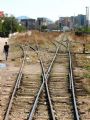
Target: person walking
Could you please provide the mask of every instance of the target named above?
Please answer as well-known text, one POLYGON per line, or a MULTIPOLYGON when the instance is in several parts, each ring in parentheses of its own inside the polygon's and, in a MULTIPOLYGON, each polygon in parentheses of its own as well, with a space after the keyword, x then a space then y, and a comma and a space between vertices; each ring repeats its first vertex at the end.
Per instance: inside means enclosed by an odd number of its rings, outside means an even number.
POLYGON ((5 57, 6 61, 7 61, 9 49, 9 44, 8 46, 7 42, 5 42, 4 49, 5 57))

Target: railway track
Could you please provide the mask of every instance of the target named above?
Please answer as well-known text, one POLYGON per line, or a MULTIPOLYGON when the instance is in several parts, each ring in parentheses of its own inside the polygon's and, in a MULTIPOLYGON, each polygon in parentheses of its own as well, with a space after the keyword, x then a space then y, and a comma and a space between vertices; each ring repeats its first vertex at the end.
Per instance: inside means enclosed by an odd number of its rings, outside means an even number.
MULTIPOLYGON (((37 73, 39 72, 33 74, 33 73, 30 74, 27 70, 26 72, 27 67, 24 71, 26 58, 27 51, 23 49, 24 53, 24 55, 22 56, 24 56, 21 67, 20 68, 17 78, 12 94, 10 98, 10 100, 5 114, 4 119, 5 120, 12 120, 16 119, 17 120, 21 120, 27 118, 27 115, 30 113, 28 113, 32 104, 37 93, 37 91, 39 87, 41 80, 40 82, 41 74, 42 73, 37 73)), ((28 69, 29 71, 29 68, 28 69)))
POLYGON ((24 50, 25 49, 21 46, 20 46, 23 52, 23 57, 24 55, 21 66, 20 67, 19 72, 17 76, 16 82, 12 92, 10 98, 7 108, 7 109, 5 113, 4 119, 7 120, 8 118, 9 113, 11 109, 14 97, 16 93, 17 87, 18 89, 20 85, 20 81, 22 77, 22 72, 24 65, 24 63, 26 58, 24 50))
POLYGON ((90 93, 89 88, 90 90, 89 86, 89 82, 90 78, 86 77, 89 76, 89 71, 88 67, 90 64, 90 59, 87 57, 90 56, 90 54, 85 53, 81 52, 83 53, 78 53, 78 52, 76 53, 74 55, 74 52, 72 57, 73 61, 73 70, 74 68, 73 75, 74 73, 74 78, 75 82, 74 80, 76 94, 78 107, 80 115, 80 120, 89 120, 90 118, 90 93))
POLYGON ((56 117, 57 120, 72 120, 74 118, 73 113, 74 113, 73 110, 71 98, 71 94, 69 92, 69 86, 68 82, 69 84, 68 75, 68 55, 66 54, 59 54, 54 64, 51 72, 50 77, 48 84, 49 84, 49 89, 51 96, 51 97, 53 104, 54 109, 56 117))
POLYGON ((89 101, 90 97, 90 86, 89 88, 90 84, 89 82, 90 78, 89 76, 90 68, 89 70, 90 62, 90 57, 89 59, 90 53, 90 44, 88 43, 84 43, 85 45, 85 49, 83 46, 83 42, 81 41, 82 42, 78 41, 70 40, 71 44, 70 46, 72 51, 72 59, 73 63, 72 68, 73 66, 74 83, 75 90, 76 94, 76 98, 79 112, 80 118, 80 120, 89 120, 90 118, 90 99, 89 101))
MULTIPOLYGON (((59 119, 66 120, 73 120, 71 119, 80 120, 79 115, 77 107, 76 98, 72 73, 72 65, 71 54, 69 48, 69 41, 68 44, 66 42, 66 48, 67 46, 65 53, 60 53, 60 47, 62 43, 62 46, 64 41, 61 42, 60 41, 58 47, 56 44, 56 50, 50 64, 43 62, 42 59, 41 55, 38 49, 39 46, 37 46, 37 49, 32 48, 36 53, 40 62, 41 68, 42 68, 42 72, 38 74, 26 74, 22 72, 24 65, 25 60, 26 58, 26 54, 24 57, 23 63, 19 73, 15 87, 10 101, 5 115, 4 120, 50 120, 61 120, 59 119), (70 93, 68 89, 69 89, 70 88, 70 93), (69 74, 69 78, 68 80, 68 76, 69 74), (41 78, 42 75, 42 80, 41 78), (48 66, 48 70, 47 68, 48 66), (70 82, 70 86, 69 85, 70 82)), ((64 39, 66 40, 66 38, 61 38, 64 39)))
POLYGON ((10 48, 10 52, 9 59, 6 64, 6 68, 2 69, 1 68, 0 75, 0 84, 1 82, 0 87, 1 87, 0 91, 1 89, 0 98, 0 120, 3 120, 4 115, 8 104, 8 102, 12 92, 14 84, 15 84, 15 80, 19 70, 19 68, 21 64, 22 58, 23 52, 21 48, 19 47, 21 46, 13 46, 11 44, 10 48), (17 55, 14 54, 11 49, 12 46, 13 48, 13 49, 17 49, 16 52, 17 55), (14 59, 16 55, 17 57, 18 55, 18 58, 16 59, 14 59), (19 64, 17 67, 16 65, 17 61, 19 64), (14 57, 11 56, 11 51, 12 53, 14 57), (11 60, 13 59, 14 61, 11 60), (19 59, 20 57, 21 59, 19 59), (14 62, 15 64, 13 64, 14 62), (8 64, 9 63, 11 64, 8 64))
MULTIPOLYGON (((52 61, 50 66, 47 71, 49 72, 45 73, 44 69, 46 68, 43 68, 43 76, 46 93, 47 99, 48 102, 47 102, 49 109, 48 111, 49 117, 48 119, 46 115, 45 112, 46 114, 44 107, 45 106, 43 102, 43 105, 38 102, 43 100, 41 99, 41 97, 39 101, 40 94, 38 94, 37 100, 36 100, 33 108, 30 114, 29 119, 30 120, 34 119, 37 120, 50 119, 52 120, 59 119, 57 120, 62 119, 67 119, 71 120, 72 119, 79 120, 79 115, 77 107, 76 98, 74 89, 74 85, 72 73, 72 67, 71 62, 72 62, 71 58, 71 54, 69 49, 69 45, 67 46, 68 48, 67 63, 66 67, 64 67, 64 73, 60 73, 58 71, 61 67, 61 71, 60 72, 62 71, 62 64, 60 68, 60 63, 58 65, 56 62, 57 66, 57 67, 53 69, 56 69, 57 73, 53 73, 50 77, 50 71, 52 71, 52 67, 53 66, 56 64, 54 63, 58 53, 59 49, 57 49, 57 51, 55 55, 53 60, 52 61), (53 74, 55 74, 58 76, 54 76, 57 78, 52 78, 53 74), (69 87, 71 90, 71 93, 68 92, 69 87), (69 73, 69 77, 70 81, 68 81, 68 75, 69 73), (68 68, 67 66, 69 64, 69 71, 68 72, 68 68), (68 82, 70 82, 70 87, 68 84, 68 82), (35 112, 36 106, 37 108, 36 113, 35 112), (68 62, 68 56, 69 58, 69 63, 68 62), (39 104, 38 107, 37 106, 37 104, 39 104), (49 82, 49 86, 48 84, 49 82), (62 85, 59 85, 60 84, 62 85)), ((61 59, 61 61, 64 61, 60 57, 59 62, 60 60, 61 59)), ((64 57, 66 56, 64 53, 64 57)), ((43 64, 42 67, 44 67, 43 64)), ((66 59, 65 57, 64 59, 66 59)))

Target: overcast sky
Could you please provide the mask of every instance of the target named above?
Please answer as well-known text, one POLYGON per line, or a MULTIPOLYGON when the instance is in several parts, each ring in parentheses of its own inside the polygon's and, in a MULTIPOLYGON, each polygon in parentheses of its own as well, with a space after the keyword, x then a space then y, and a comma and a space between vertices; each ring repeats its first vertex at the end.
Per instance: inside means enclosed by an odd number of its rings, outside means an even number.
POLYGON ((72 16, 79 14, 86 14, 86 8, 85 8, 86 6, 90 7, 90 0, 0 0, 0 10, 6 12, 4 13, 12 14, 16 17, 25 15, 26 16, 31 17, 29 18, 45 17, 49 18, 53 20, 55 20, 59 18, 61 16, 70 16, 74 15, 72 16))

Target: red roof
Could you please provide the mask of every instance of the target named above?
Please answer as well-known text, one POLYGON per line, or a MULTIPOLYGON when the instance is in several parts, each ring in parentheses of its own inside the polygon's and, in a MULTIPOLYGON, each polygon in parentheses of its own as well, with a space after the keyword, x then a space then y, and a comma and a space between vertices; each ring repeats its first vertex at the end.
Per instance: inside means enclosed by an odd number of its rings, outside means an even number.
POLYGON ((2 11, 0 11, 0 17, 3 17, 4 16, 4 12, 2 11))

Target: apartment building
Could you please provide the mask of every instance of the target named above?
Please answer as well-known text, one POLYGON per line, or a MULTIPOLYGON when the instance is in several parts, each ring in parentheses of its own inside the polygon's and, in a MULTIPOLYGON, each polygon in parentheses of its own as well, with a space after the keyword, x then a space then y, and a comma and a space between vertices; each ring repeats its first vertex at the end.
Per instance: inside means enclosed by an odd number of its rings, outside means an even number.
POLYGON ((36 20, 34 19, 21 19, 20 23, 26 27, 26 29, 31 30, 31 29, 35 29, 35 24, 36 20))
POLYGON ((76 27, 81 27, 85 26, 86 22, 86 15, 79 14, 78 16, 64 17, 60 17, 59 20, 59 24, 62 29, 64 26, 70 27, 68 28, 72 29, 76 27))
POLYGON ((47 25, 52 24, 52 21, 49 19, 44 17, 40 17, 38 18, 37 19, 36 24, 36 28, 39 29, 40 29, 41 26, 49 26, 47 25))

